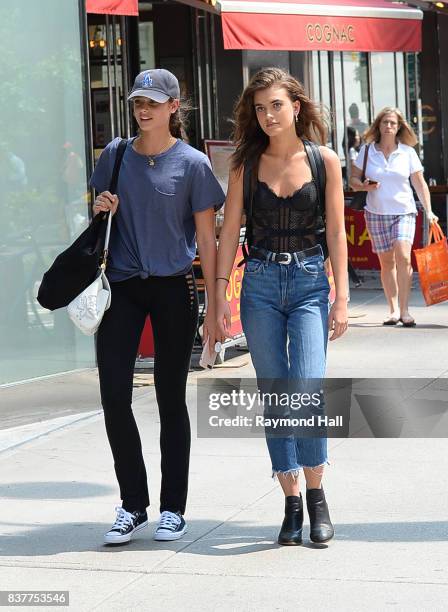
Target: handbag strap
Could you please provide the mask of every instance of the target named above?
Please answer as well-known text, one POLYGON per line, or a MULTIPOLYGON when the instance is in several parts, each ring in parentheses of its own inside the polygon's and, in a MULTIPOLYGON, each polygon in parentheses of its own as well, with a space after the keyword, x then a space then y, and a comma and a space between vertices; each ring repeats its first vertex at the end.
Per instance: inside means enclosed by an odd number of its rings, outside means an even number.
MULTIPOLYGON (((116 190, 121 166, 123 158, 128 142, 125 138, 121 140, 117 147, 116 156, 109 188, 110 193, 114 194, 116 190)), ((102 258, 102 262, 100 266, 103 271, 106 269, 108 252, 112 221, 112 213, 107 213, 107 224, 104 247, 102 258)))
POLYGON ((442 241, 446 238, 445 237, 441 228, 439 224, 437 223, 432 223, 430 226, 429 234, 428 245, 431 244, 433 238, 434 238, 434 242, 438 242, 442 241))
POLYGON ((370 144, 371 143, 367 144, 365 148, 365 152, 364 156, 362 173, 361 177, 361 181, 364 182, 366 179, 366 170, 368 158, 370 144))

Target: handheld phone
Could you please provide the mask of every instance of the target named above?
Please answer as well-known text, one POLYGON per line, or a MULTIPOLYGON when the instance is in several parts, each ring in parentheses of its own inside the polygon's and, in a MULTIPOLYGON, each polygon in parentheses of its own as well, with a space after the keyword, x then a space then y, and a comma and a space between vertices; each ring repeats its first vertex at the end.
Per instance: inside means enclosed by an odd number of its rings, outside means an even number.
POLYGON ((222 350, 222 346, 220 342, 216 342, 214 347, 214 351, 210 354, 209 349, 209 340, 208 338, 205 344, 199 361, 199 365, 205 369, 212 369, 216 359, 218 353, 222 350))
POLYGON ((370 185, 374 185, 378 184, 378 181, 373 180, 369 179, 368 180, 368 184, 370 185))

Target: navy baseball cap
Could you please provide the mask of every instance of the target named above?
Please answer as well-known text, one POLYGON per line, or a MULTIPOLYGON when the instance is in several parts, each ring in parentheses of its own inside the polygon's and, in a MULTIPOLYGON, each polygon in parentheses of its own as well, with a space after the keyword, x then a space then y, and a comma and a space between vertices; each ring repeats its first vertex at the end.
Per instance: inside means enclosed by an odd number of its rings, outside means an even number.
POLYGON ((180 89, 178 79, 172 73, 165 69, 153 69, 141 72, 136 78, 133 86, 127 100, 130 100, 136 97, 141 96, 149 98, 157 102, 162 103, 166 102, 170 98, 180 99, 180 89))

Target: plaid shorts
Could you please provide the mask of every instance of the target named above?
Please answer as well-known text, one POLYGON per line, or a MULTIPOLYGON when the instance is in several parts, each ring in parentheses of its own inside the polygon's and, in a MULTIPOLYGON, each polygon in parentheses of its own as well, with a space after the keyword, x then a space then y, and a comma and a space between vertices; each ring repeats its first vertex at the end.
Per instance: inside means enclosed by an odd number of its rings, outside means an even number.
POLYGON ((366 224, 372 243, 372 252, 377 253, 385 252, 392 249, 395 241, 399 240, 413 243, 414 239, 416 223, 416 213, 412 213, 397 215, 378 215, 365 210, 365 218, 366 224))

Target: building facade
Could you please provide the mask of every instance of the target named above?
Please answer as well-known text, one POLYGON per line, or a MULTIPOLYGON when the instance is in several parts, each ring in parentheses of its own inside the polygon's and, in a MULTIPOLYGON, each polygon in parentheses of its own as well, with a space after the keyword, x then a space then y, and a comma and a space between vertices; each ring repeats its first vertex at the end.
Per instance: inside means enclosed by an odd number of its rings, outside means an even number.
MULTIPOLYGON (((445 184, 447 179, 448 107, 448 85, 444 76, 448 67, 447 15, 433 10, 423 10, 423 53, 398 48, 392 51, 367 51, 360 46, 346 50, 327 49, 323 33, 320 45, 307 49, 228 48, 224 9, 226 4, 193 0, 158 2, 123 0, 127 5, 137 5, 138 15, 87 13, 85 8, 97 0, 41 0, 35 4, 24 0, 3 0, 0 7, 2 30, 2 72, 0 159, 0 385, 95 366, 94 339, 81 336, 61 310, 51 313, 41 308, 35 298, 38 285, 50 262, 88 225, 91 195, 87 180, 102 149, 115 136, 129 137, 136 129, 125 97, 136 74, 145 68, 164 67, 174 72, 180 80, 183 96, 190 99, 193 107, 188 135, 191 144, 203 150, 204 139, 230 139, 232 110, 240 92, 256 69, 271 65, 282 66, 303 81, 311 96, 329 108, 333 117, 328 142, 338 153, 344 168, 347 154, 347 128, 354 124, 361 132, 383 105, 400 106, 418 133, 427 176, 445 184)), ((444 198, 437 214, 446 220, 444 198)), ((315 25, 310 36, 320 38, 315 25)), ((252 14, 253 32, 258 24, 252 14)), ((227 2, 228 7, 245 3, 227 2)))

